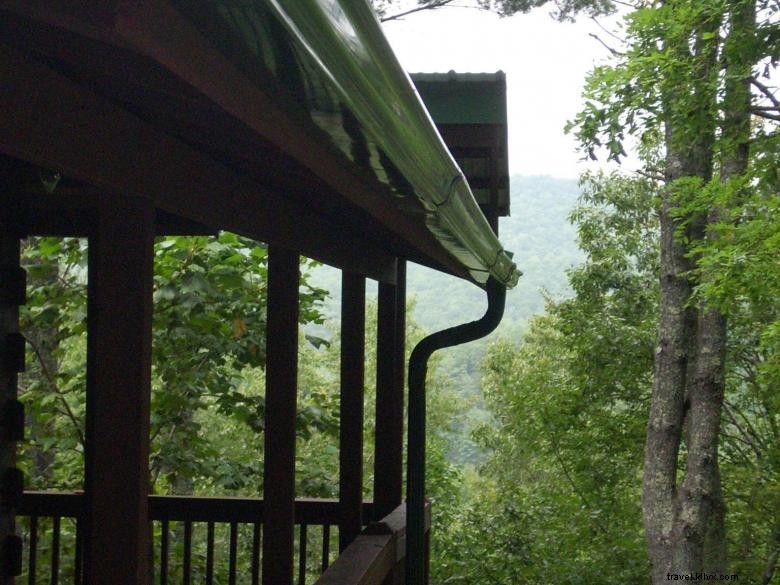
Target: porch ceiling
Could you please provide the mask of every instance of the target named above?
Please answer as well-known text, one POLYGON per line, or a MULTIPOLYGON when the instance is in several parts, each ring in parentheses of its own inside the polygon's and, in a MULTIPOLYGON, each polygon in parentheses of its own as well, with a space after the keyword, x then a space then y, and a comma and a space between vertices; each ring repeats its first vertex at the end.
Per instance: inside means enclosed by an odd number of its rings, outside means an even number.
MULTIPOLYGON (((0 123, 0 150, 4 153, 58 171, 89 186, 79 200, 117 192, 152 198, 161 212, 212 228, 228 229, 259 240, 294 248, 314 258, 382 280, 390 278, 394 257, 402 257, 479 282, 503 255, 498 244, 476 229, 477 244, 498 247, 491 265, 482 264, 458 242, 457 225, 438 221, 421 199, 400 192, 410 172, 394 177, 397 160, 385 165, 384 175, 355 155, 360 142, 354 134, 364 132, 364 122, 358 121, 350 143, 339 144, 318 112, 302 108, 295 84, 285 82, 284 74, 268 74, 259 60, 248 65, 204 27, 196 15, 183 10, 201 3, 133 2, 2 0, 0 4, 0 74, 4 80, 0 96, 5 115, 0 123)), ((341 135, 349 135, 354 113, 335 100, 341 135)), ((388 154, 375 149, 373 159, 388 154)), ((292 60, 301 64, 301 54, 292 60)))

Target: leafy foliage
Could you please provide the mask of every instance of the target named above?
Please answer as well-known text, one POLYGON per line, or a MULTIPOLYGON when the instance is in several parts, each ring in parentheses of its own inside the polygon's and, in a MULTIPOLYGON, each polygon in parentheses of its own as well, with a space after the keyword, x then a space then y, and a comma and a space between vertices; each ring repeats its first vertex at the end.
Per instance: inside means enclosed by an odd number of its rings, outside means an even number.
MULTIPOLYGON (((225 489, 242 489, 246 477, 260 478, 253 493, 263 482, 258 463, 263 444, 255 438, 263 429, 264 403, 258 370, 265 360, 266 247, 224 231, 216 237, 173 237, 160 239, 155 246, 153 345, 152 442, 150 461, 154 486, 161 492, 192 491, 196 478, 206 478, 225 489), (225 433, 246 429, 246 456, 232 467, 220 449, 236 447, 207 436, 204 427, 225 433), (233 420, 212 427, 215 414, 233 420)), ((35 466, 29 473, 36 488, 80 488, 82 484, 84 432, 87 247, 84 240, 43 238, 26 242, 23 260, 30 276, 29 298, 21 316, 22 329, 31 347, 29 373, 22 381, 21 394, 28 407, 31 440, 21 460, 35 466)), ((304 276, 301 288, 301 322, 321 322, 319 307, 326 291, 310 286, 304 276)), ((301 410, 301 428, 328 427, 324 412, 301 410)))
POLYGON ((653 215, 651 186, 645 181, 592 176, 583 183, 583 203, 571 214, 580 232, 580 245, 588 257, 582 266, 568 272, 575 298, 548 303, 546 316, 534 318, 520 348, 503 339, 490 347, 484 366, 484 390, 497 423, 477 429, 477 440, 492 452, 475 482, 478 486, 448 536, 446 565, 437 566, 440 582, 479 583, 483 577, 483 558, 497 558, 491 566, 491 582, 602 583, 605 566, 617 579, 644 582, 647 570, 640 524, 639 500, 641 457, 645 406, 651 378, 657 290, 655 284, 657 223, 653 215), (472 538, 486 527, 496 536, 479 545, 472 538))
MULTIPOLYGON (((509 16, 519 13, 526 13, 535 8, 550 4, 550 0, 475 0, 471 3, 464 4, 453 0, 373 0, 372 3, 380 19, 384 21, 396 20, 423 10, 432 10, 447 7, 470 7, 493 11, 502 16, 509 16)), ((584 13, 590 16, 609 14, 615 11, 615 3, 611 0, 555 0, 551 3, 555 6, 554 16, 560 20, 572 20, 576 14, 584 13)))

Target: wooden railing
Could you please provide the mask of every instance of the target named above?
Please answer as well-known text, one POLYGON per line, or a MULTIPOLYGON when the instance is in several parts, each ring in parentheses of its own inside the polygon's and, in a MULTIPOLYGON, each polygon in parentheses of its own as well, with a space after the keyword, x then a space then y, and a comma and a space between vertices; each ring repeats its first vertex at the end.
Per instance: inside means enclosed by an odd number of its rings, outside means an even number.
MULTIPOLYGON (((249 575, 251 585, 260 584, 260 556, 264 508, 263 499, 232 497, 149 496, 152 537, 152 582, 167 585, 173 583, 224 583, 235 585, 240 570, 242 583, 246 583, 249 575)), ((19 583, 57 585, 64 583, 82 585, 81 564, 82 529, 79 519, 83 517, 84 495, 77 493, 25 492, 17 512, 18 520, 25 543, 25 576, 19 583)), ((305 585, 308 577, 325 572, 337 552, 337 528, 340 518, 339 501, 328 499, 298 499, 295 505, 295 522, 298 527, 297 551, 298 584, 305 585)), ((363 518, 370 518, 373 508, 372 503, 364 503, 363 518)))
MULTIPOLYGON (((406 505, 402 504, 382 520, 371 524, 347 547, 317 581, 315 585, 398 585, 404 583, 404 561, 406 553, 406 505)), ((429 502, 425 509, 426 553, 426 583, 428 582, 427 567, 431 518, 429 502)))

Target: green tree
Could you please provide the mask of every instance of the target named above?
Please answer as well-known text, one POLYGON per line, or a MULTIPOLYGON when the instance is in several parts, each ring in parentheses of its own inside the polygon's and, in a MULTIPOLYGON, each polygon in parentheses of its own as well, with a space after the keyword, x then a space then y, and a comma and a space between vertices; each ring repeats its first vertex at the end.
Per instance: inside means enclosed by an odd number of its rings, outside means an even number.
MULTIPOLYGON (((245 468, 225 469, 225 462, 204 430, 201 411, 211 411, 234 420, 256 436, 262 432, 264 412, 262 386, 258 388, 256 371, 265 361, 266 246, 223 231, 216 237, 162 237, 155 245, 153 344, 153 376, 150 465, 155 489, 162 492, 189 492, 198 478, 217 478, 217 485, 239 487, 243 477, 257 477, 261 485, 262 475, 255 461, 252 475, 245 468)), ((39 238, 26 242, 23 261, 30 275, 29 299, 21 314, 21 326, 30 347, 28 375, 21 382, 21 398, 27 403, 31 438, 19 460, 28 462, 31 487, 73 489, 82 486, 84 434, 86 323, 86 241, 70 238, 39 238)), ((321 322, 318 306, 326 291, 309 286, 305 275, 301 287, 301 322, 321 322)))
POLYGON ((473 0, 464 2, 452 0, 372 0, 373 5, 381 21, 385 22, 402 19, 416 13, 450 7, 465 8, 475 8, 492 11, 504 16, 508 16, 518 13, 526 13, 535 8, 553 3, 555 9, 555 17, 561 20, 570 20, 578 13, 584 12, 591 16, 595 16, 613 13, 616 4, 611 0, 473 0))
POLYGON ((470 477, 470 494, 444 538, 445 560, 435 563, 437 582, 482 583, 488 576, 491 583, 543 582, 548 583, 602 583, 608 566, 610 578, 633 582, 646 582, 648 570, 640 526, 639 479, 646 400, 650 390, 657 301, 657 224, 652 203, 653 187, 649 181, 593 176, 583 183, 583 203, 571 214, 579 229, 579 242, 586 255, 586 263, 568 273, 575 297, 547 304, 547 315, 534 318, 520 348, 505 340, 492 345, 484 365, 483 389, 496 421, 477 430, 477 440, 492 453, 477 477, 470 477))
MULTIPOLYGON (((643 512, 654 583, 665 582, 667 573, 725 572, 726 546, 722 484, 718 450, 727 366, 727 318, 726 306, 713 297, 711 264, 722 254, 724 226, 739 219, 733 212, 753 196, 770 166, 769 176, 776 177, 776 158, 770 163, 760 152, 777 141, 776 125, 778 102, 760 79, 762 71, 768 76, 778 57, 778 24, 770 3, 740 0, 711 3, 682 1, 640 6, 627 17, 627 51, 615 54, 616 64, 595 69, 586 89, 586 107, 572 125, 590 156, 605 146, 609 157, 618 160, 624 153, 623 141, 629 133, 639 137, 646 175, 656 177, 662 185, 659 212, 661 231, 660 321, 644 465, 643 512), (751 84, 761 91, 751 93, 751 84)), ((763 267, 775 271, 776 264, 763 267)))

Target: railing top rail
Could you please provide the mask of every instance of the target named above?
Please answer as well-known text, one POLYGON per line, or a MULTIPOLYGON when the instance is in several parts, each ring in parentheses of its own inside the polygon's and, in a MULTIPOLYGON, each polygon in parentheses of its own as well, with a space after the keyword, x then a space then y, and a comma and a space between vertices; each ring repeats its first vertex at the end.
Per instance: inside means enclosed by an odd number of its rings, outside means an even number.
POLYGON ((17 516, 64 517, 76 518, 83 515, 84 507, 83 492, 55 492, 25 491, 16 510, 17 516))
MULTIPOLYGON (((237 496, 220 497, 202 496, 171 496, 149 495, 149 513, 152 520, 184 521, 197 522, 255 523, 262 521, 264 510, 263 499, 237 496)), ((17 511, 20 516, 39 516, 78 517, 83 514, 85 502, 83 492, 53 492, 25 491, 17 511)), ((330 524, 334 525, 340 523, 341 513, 338 500, 318 498, 298 498, 295 503, 295 522, 299 524, 320 525, 330 524)), ((371 518, 373 503, 366 502, 363 509, 364 517, 371 518)))
MULTIPOLYGON (((381 585, 387 576, 405 556, 406 528, 406 504, 402 504, 380 521, 370 524, 341 554, 314 585, 381 585)), ((427 532, 430 528, 431 522, 430 503, 426 503, 425 526, 427 532)))

